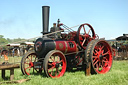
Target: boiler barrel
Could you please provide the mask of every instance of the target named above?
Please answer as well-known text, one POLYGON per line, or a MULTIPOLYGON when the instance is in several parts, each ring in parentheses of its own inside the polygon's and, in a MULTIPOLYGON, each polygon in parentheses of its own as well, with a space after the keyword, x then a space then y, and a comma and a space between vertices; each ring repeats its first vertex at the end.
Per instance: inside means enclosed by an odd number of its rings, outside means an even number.
POLYGON ((78 50, 77 46, 75 42, 76 41, 57 41, 55 42, 56 46, 55 44, 56 48, 56 50, 59 50, 63 52, 64 53, 68 53, 77 52, 78 50))
POLYGON ((39 57, 45 57, 47 53, 51 51, 52 50, 58 50, 64 53, 64 54, 68 53, 77 52, 78 50, 77 46, 75 42, 76 41, 59 41, 61 40, 57 41, 56 39, 56 41, 46 38, 38 38, 35 43, 34 48, 37 55, 39 55, 39 57))

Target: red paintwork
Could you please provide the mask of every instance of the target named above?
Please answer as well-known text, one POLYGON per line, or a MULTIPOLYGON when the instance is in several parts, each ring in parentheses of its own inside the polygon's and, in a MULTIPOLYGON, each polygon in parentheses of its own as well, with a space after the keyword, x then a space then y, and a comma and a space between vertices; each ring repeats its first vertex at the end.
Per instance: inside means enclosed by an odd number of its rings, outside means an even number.
POLYGON ((68 50, 67 48, 67 53, 75 52, 78 51, 77 45, 76 45, 75 41, 71 41, 67 41, 66 40, 67 46, 68 50), (75 45, 74 46, 72 49, 69 45, 70 42, 71 42, 75 45))
POLYGON ((30 54, 26 59, 24 63, 25 74, 26 73, 28 75, 30 75, 30 69, 31 71, 34 66, 32 59, 33 61, 33 57, 32 56, 36 57, 36 54, 32 53, 34 54, 30 54))
POLYGON ((77 45, 76 45, 75 41, 55 41, 56 45, 56 50, 59 50, 64 53, 69 53, 78 51, 77 45), (69 43, 71 43, 75 46, 71 47, 70 47, 69 43))
POLYGON ((68 36, 70 37, 66 40, 71 41, 77 40, 74 38, 76 38, 77 32, 75 31, 71 32, 66 36, 68 36))
POLYGON ((48 61, 49 61, 48 64, 48 73, 50 77, 54 78, 58 78, 64 75, 64 74, 66 70, 66 64, 67 66, 66 60, 64 56, 61 52, 56 52, 52 54, 48 61), (60 65, 57 67, 56 68, 56 64, 62 64, 60 65), (54 55, 54 58, 51 57, 53 57, 54 55), (55 75, 54 73, 55 71, 55 75), (55 56, 55 55, 56 55, 57 56, 55 56), (56 59, 57 59, 57 60, 56 61, 56 59))
POLYGON ((66 47, 65 41, 55 41, 56 49, 57 50, 59 50, 64 53, 66 52, 67 45, 66 47), (60 48, 60 45, 64 45, 62 46, 60 48))
POLYGON ((92 59, 93 68, 94 67, 96 72, 100 74, 103 74, 107 72, 111 69, 113 57, 112 56, 112 52, 111 48, 108 43, 104 41, 99 41, 101 42, 98 42, 94 49, 92 59))
POLYGON ((72 41, 76 40, 77 31, 76 33, 76 31, 72 31, 74 32, 71 32, 67 34, 64 33, 60 35, 62 35, 62 37, 63 40, 72 41))
POLYGON ((78 37, 79 35, 78 40, 78 44, 84 49, 86 49, 87 44, 92 40, 96 38, 96 36, 93 28, 90 24, 86 23, 84 24, 83 24, 79 27, 78 32, 78 37), (87 25, 90 29, 87 31, 85 27, 87 25), (84 30, 84 34, 81 34, 82 30, 81 32, 82 28, 84 30), (89 34, 91 31, 92 35, 89 34))

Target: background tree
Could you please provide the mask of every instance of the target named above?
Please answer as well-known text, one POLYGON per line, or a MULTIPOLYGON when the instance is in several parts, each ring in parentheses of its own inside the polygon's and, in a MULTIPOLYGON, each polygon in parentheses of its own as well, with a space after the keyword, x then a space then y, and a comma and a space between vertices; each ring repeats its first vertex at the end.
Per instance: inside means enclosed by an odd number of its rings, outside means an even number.
POLYGON ((7 44, 8 42, 4 37, 3 35, 0 35, 0 45, 7 44))

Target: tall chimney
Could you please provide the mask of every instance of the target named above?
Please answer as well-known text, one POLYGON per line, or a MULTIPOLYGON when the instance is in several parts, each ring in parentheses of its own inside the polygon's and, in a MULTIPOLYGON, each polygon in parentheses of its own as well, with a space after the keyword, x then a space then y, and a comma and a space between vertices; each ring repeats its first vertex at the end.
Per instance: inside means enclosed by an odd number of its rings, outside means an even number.
POLYGON ((48 33, 49 25, 49 13, 50 7, 48 6, 42 6, 42 23, 43 27, 42 25, 43 29, 43 33, 42 31, 43 35, 48 33))

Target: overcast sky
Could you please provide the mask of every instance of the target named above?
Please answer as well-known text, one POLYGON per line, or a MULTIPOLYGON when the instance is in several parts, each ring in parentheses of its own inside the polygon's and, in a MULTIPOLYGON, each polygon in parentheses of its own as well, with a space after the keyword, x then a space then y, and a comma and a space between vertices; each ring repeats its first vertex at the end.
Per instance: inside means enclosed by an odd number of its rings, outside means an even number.
MULTIPOLYGON (((128 34, 128 0, 0 0, 0 35, 4 35, 5 38, 25 38, 27 39, 35 37, 40 36, 42 31, 42 6, 46 6, 46 5, 50 6, 50 23, 49 27, 53 26, 52 25, 52 23, 56 22, 58 18, 62 21, 60 22, 63 23, 70 27, 80 24, 84 23, 88 23, 92 25, 95 31, 95 33, 99 35, 101 39, 103 37, 105 37, 107 39, 111 39, 115 38, 124 34, 128 34)), ((77 28, 73 29, 77 31, 77 28)))

